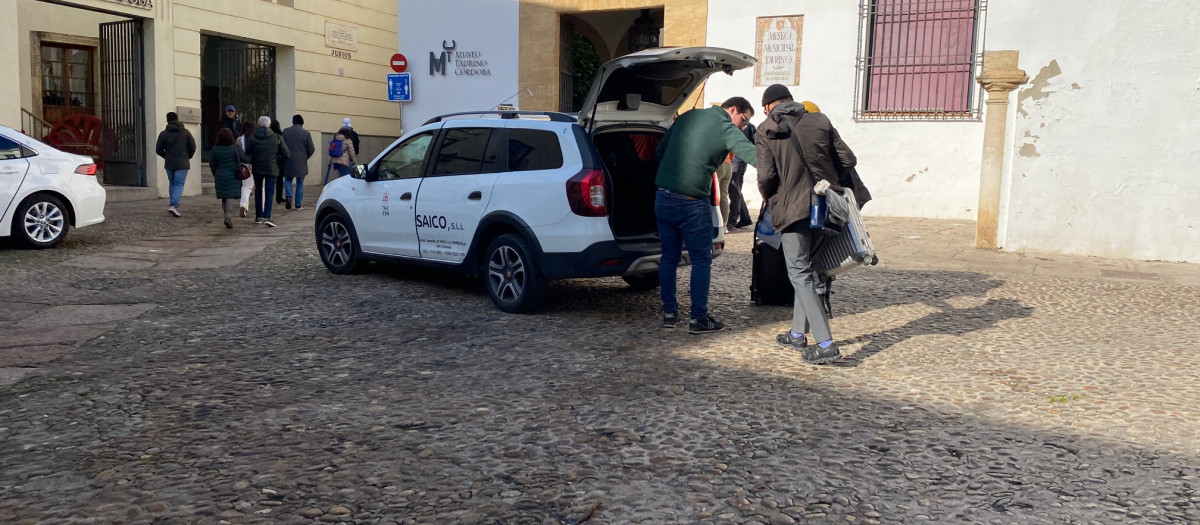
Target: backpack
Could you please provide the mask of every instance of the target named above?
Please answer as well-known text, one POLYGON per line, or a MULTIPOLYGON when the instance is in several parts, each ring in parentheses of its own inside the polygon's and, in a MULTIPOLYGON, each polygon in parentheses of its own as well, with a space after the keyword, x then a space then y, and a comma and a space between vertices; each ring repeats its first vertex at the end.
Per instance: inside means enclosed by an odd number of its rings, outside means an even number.
POLYGON ((329 147, 329 155, 331 159, 339 158, 344 155, 343 146, 343 141, 336 138, 331 140, 329 147))

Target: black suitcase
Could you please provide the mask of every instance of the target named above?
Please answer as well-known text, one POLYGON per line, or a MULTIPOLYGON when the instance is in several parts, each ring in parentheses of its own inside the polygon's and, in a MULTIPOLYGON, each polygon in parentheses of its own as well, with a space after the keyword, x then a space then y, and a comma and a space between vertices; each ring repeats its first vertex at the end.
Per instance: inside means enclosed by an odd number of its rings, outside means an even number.
POLYGON ((781 250, 776 249, 768 244, 756 240, 752 252, 751 299, 756 305, 780 305, 789 306, 794 304, 794 289, 788 276, 785 261, 781 250))

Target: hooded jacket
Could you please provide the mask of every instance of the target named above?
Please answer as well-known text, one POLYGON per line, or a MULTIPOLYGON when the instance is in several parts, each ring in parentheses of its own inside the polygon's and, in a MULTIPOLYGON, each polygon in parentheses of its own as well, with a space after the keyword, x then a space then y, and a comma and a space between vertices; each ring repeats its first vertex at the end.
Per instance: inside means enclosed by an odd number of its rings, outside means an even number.
POLYGON ((260 127, 246 140, 246 156, 250 161, 253 173, 258 176, 269 177, 279 177, 279 161, 286 161, 289 157, 289 151, 281 137, 265 127, 260 127))
POLYGON ((835 157, 846 170, 856 166, 856 158, 826 116, 820 113, 808 113, 800 103, 789 101, 777 105, 759 127, 755 139, 758 158, 758 186, 760 193, 770 207, 774 229, 780 230, 809 218, 813 188, 818 180, 825 179, 835 188, 840 188, 835 157), (794 133, 803 151, 803 159, 790 138, 794 133))
POLYGON ((190 170, 190 159, 194 156, 196 149, 195 141, 189 131, 178 121, 173 121, 168 123, 164 131, 160 132, 156 144, 156 153, 164 159, 164 169, 169 170, 190 170))
POLYGON ((348 166, 353 166, 357 164, 357 150, 350 135, 351 131, 349 128, 343 128, 333 137, 337 140, 342 141, 343 148, 343 156, 331 159, 332 163, 348 166))

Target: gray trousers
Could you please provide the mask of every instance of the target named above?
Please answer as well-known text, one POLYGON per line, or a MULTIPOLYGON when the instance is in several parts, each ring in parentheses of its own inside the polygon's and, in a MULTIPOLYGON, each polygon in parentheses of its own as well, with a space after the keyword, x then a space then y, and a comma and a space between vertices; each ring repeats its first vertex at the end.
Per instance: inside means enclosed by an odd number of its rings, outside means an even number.
POLYGON ((781 232, 782 250, 790 280, 795 290, 795 299, 792 326, 791 330, 796 333, 807 333, 810 328, 816 343, 832 339, 830 327, 818 294, 820 283, 812 264, 810 251, 813 232, 808 228, 807 220, 793 224, 781 232))

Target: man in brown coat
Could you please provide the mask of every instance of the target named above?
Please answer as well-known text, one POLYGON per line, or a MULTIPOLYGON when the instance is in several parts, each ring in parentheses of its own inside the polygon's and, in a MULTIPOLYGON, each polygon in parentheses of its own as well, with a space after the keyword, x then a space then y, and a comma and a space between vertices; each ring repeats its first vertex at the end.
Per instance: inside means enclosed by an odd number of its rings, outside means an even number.
POLYGON ((836 188, 839 180, 832 155, 836 155, 842 166, 848 169, 856 166, 856 158, 824 114, 807 112, 802 104, 794 102, 789 90, 784 85, 774 84, 765 89, 763 100, 764 112, 769 116, 759 127, 755 138, 758 161, 758 185, 760 193, 769 205, 773 228, 781 233, 782 246, 789 277, 795 290, 795 303, 791 330, 776 337, 778 343, 801 351, 805 362, 822 365, 840 358, 840 351, 833 342, 830 327, 817 291, 818 278, 809 258, 813 232, 809 229, 809 218, 814 188, 820 180, 836 188), (816 344, 809 346, 805 334, 810 327, 816 344))

